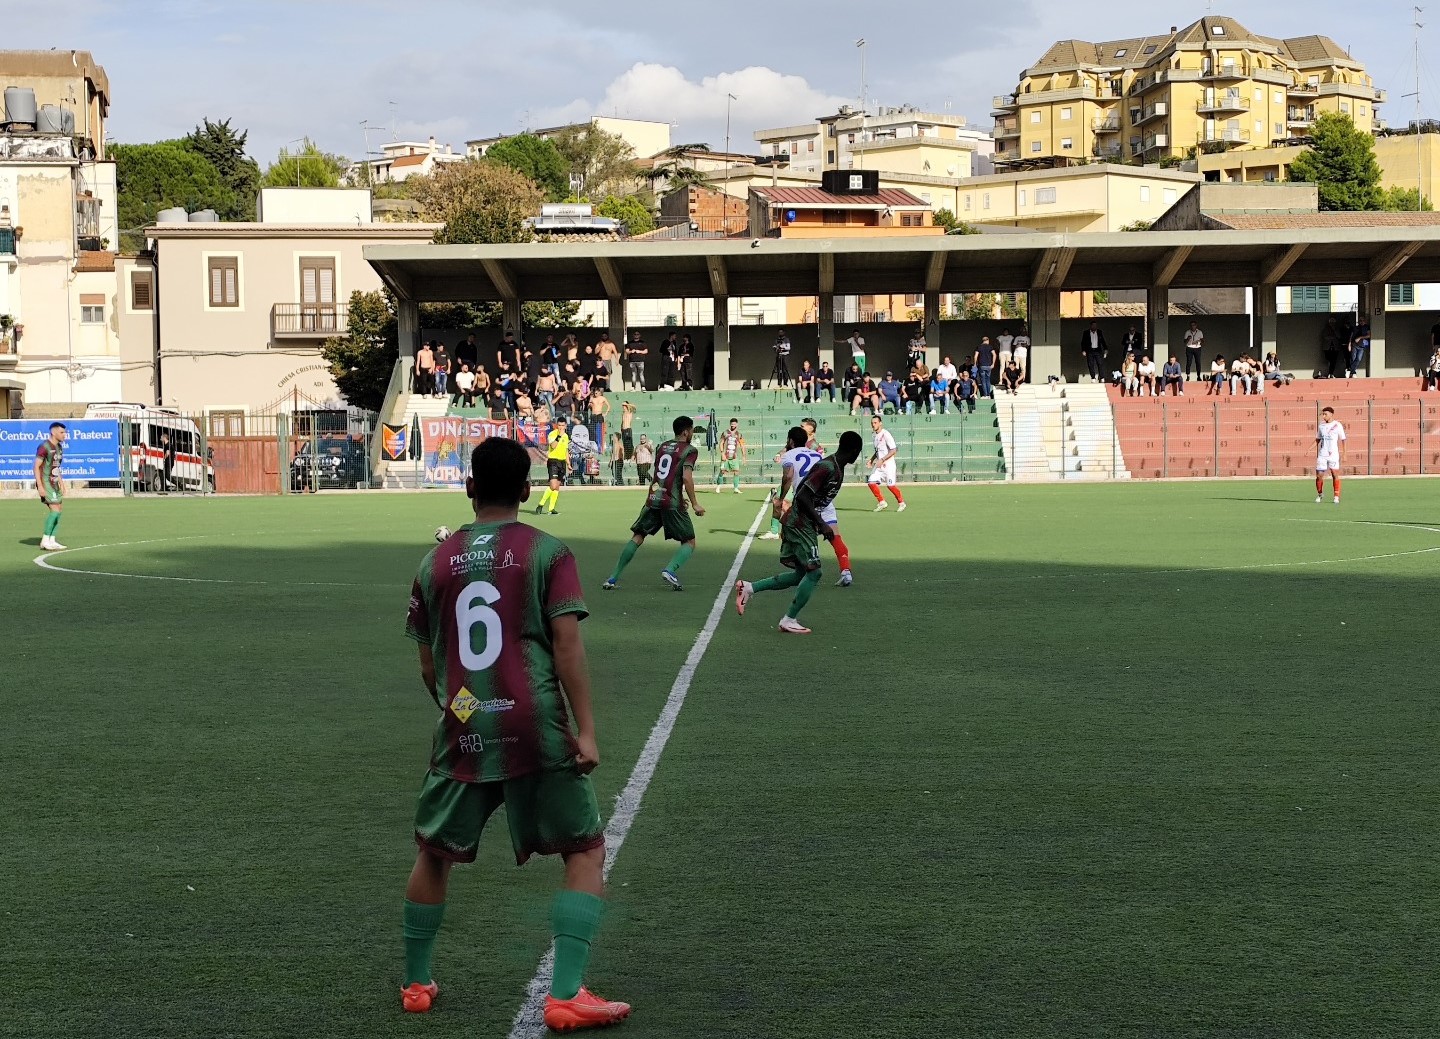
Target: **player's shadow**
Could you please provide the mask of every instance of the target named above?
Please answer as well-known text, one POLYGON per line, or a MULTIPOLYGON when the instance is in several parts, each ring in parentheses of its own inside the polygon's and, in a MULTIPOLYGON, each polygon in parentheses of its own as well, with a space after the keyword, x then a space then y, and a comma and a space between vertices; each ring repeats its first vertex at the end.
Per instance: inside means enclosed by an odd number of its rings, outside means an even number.
POLYGON ((743 538, 750 533, 748 530, 743 530, 724 528, 709 528, 708 533, 713 534, 718 534, 722 533, 735 535, 743 538))
POLYGON ((21 539, 18 543, 22 545, 39 547, 42 539, 38 537, 32 537, 30 538, 21 539))
POLYGON ((1290 505, 1305 504, 1310 504, 1309 499, 1296 497, 1281 499, 1271 497, 1231 495, 1233 496, 1217 496, 1212 500, 1272 503, 1290 505))

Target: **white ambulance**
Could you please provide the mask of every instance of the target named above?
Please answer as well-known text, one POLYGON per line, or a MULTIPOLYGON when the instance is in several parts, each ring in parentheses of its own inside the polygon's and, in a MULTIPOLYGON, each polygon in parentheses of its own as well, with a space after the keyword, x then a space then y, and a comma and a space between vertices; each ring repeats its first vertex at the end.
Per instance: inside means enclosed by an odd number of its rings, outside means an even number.
POLYGON ((215 468, 199 453, 204 449, 203 440, 193 420, 172 409, 122 403, 99 403, 87 405, 85 417, 89 419, 112 419, 122 422, 122 439, 128 427, 129 444, 122 447, 121 470, 130 472, 135 490, 158 492, 168 489, 215 492, 215 468), (174 456, 166 488, 165 455, 162 434, 167 434, 174 456))

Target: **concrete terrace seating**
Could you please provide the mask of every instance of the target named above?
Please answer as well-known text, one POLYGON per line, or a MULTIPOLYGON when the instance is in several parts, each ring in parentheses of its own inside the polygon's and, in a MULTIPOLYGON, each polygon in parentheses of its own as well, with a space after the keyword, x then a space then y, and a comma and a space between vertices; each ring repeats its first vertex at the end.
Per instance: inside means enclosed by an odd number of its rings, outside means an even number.
POLYGON ((1109 390, 1125 461, 1132 474, 1139 478, 1217 476, 1294 476, 1312 474, 1316 453, 1314 435, 1321 407, 1330 406, 1347 429, 1346 470, 1355 474, 1396 475, 1440 472, 1440 393, 1423 392, 1419 378, 1304 380, 1282 387, 1268 386, 1263 395, 1205 395, 1203 383, 1188 383, 1186 397, 1137 398, 1120 396, 1118 389, 1109 390))

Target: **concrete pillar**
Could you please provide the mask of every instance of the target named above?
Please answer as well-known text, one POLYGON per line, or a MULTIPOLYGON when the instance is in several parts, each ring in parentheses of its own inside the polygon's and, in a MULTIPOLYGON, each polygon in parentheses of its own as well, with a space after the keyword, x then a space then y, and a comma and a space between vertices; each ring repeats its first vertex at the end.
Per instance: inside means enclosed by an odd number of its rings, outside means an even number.
POLYGON ((626 331, 627 318, 626 303, 623 298, 612 298, 607 301, 607 309, 608 331, 611 341, 623 350, 625 343, 629 340, 626 331))
POLYGON ((403 368, 403 384, 406 391, 413 389, 415 356, 418 350, 420 334, 418 302, 401 298, 397 302, 397 332, 399 360, 403 368))
POLYGON ((837 374, 845 369, 838 363, 834 318, 834 302, 835 298, 833 293, 821 293, 818 298, 817 327, 818 344, 817 363, 828 361, 837 374))
POLYGON ((939 291, 924 293, 924 332, 927 344, 926 357, 927 367, 933 367, 932 358, 936 365, 943 354, 943 345, 941 341, 941 299, 939 291))
POLYGON ((1062 371, 1061 294, 1058 289, 1032 290, 1027 293, 1027 321, 1032 343, 1029 359, 1030 379, 1031 384, 1043 384, 1051 376, 1060 376, 1062 371))
POLYGON ((730 375, 730 339, 729 296, 715 296, 713 302, 714 321, 713 326, 714 350, 714 389, 720 390, 733 388, 730 375))
POLYGON ((501 332, 513 329, 517 343, 524 344, 523 314, 521 302, 518 298, 504 300, 502 308, 502 318, 504 327, 501 332))
POLYGON ((1365 363, 1364 374, 1375 377, 1385 376, 1387 369, 1386 344, 1386 319, 1387 285, 1382 282, 1359 285, 1358 297, 1357 320, 1367 320, 1371 328, 1371 344, 1365 363))
MULTIPOLYGON (((1161 369, 1175 350, 1170 342, 1169 321, 1169 289, 1152 287, 1147 290, 1146 329, 1146 337, 1147 349, 1157 366, 1157 370, 1161 369)), ((1184 358, 1177 355, 1177 359, 1183 364, 1184 358)))
POLYGON ((1251 306, 1252 328, 1251 353, 1257 360, 1263 361, 1267 354, 1277 351, 1277 290, 1275 285, 1263 285, 1251 286, 1251 306))

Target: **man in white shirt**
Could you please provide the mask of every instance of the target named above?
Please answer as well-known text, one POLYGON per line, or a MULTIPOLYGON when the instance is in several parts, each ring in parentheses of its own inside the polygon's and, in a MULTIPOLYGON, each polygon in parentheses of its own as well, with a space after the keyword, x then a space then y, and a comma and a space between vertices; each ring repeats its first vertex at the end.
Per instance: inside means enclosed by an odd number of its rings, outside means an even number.
POLYGON ((1144 355, 1138 367, 1139 384, 1142 395, 1154 397, 1158 395, 1156 378, 1157 370, 1154 362, 1148 355, 1144 355))
POLYGON ((1184 336, 1186 355, 1186 362, 1185 373, 1188 377, 1193 364, 1196 380, 1202 379, 1202 354, 1204 335, 1196 322, 1192 321, 1184 336))
POLYGON ((898 506, 897 511, 904 512, 907 506, 896 482, 896 457, 898 449, 894 437, 884 426, 881 417, 877 414, 872 416, 873 452, 870 462, 871 471, 868 480, 869 486, 877 502, 876 512, 885 511, 888 507, 881 491, 881 487, 888 487, 898 506))
POLYGON ((1028 354, 1031 344, 1031 340, 1023 326, 1012 342, 1013 358, 1020 370, 1023 381, 1028 381, 1029 377, 1028 368, 1028 354))
POLYGON ((1316 437, 1318 451, 1316 466, 1316 503, 1322 502, 1325 476, 1328 471, 1332 481, 1334 505, 1340 504, 1341 484, 1341 467, 1343 463, 1343 445, 1347 438, 1343 424, 1335 420, 1333 407, 1325 407, 1322 411, 1316 437))
POLYGON ((850 349, 853 363, 859 367, 862 375, 867 374, 867 363, 865 341, 858 329, 854 329, 849 337, 844 340, 837 340, 837 343, 842 342, 846 343, 850 349))
POLYGON ((943 361, 936 369, 936 373, 949 384, 958 378, 958 372, 950 357, 946 356, 943 361))
POLYGON ((1014 337, 1010 333, 1007 327, 994 339, 997 350, 999 371, 1003 372, 1006 366, 1013 356, 1014 337))

